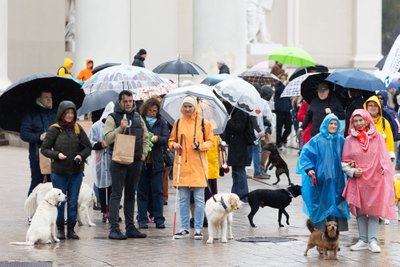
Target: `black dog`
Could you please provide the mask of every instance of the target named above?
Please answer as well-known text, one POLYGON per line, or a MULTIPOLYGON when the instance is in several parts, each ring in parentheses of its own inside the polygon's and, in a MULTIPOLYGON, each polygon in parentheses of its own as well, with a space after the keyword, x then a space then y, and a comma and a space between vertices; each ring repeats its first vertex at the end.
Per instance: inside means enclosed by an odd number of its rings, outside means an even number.
POLYGON ((285 173, 288 179, 289 185, 292 185, 291 180, 289 176, 289 171, 287 163, 286 163, 280 155, 277 146, 273 143, 269 143, 262 148, 265 150, 270 151, 270 156, 269 154, 268 162, 265 169, 268 170, 272 170, 273 167, 276 167, 276 172, 275 172, 277 179, 277 180, 273 185, 279 184, 280 180, 280 175, 284 173, 285 173))
POLYGON ((246 195, 241 198, 248 197, 248 203, 251 208, 251 211, 248 216, 249 221, 251 226, 255 227, 253 220, 254 216, 260 207, 268 206, 274 208, 279 209, 278 222, 280 227, 284 227, 281 223, 282 214, 286 215, 286 224, 289 225, 289 215, 286 211, 285 208, 291 203, 292 199, 300 195, 301 195, 301 186, 297 185, 292 185, 285 189, 272 190, 266 189, 258 189, 250 192, 246 195))

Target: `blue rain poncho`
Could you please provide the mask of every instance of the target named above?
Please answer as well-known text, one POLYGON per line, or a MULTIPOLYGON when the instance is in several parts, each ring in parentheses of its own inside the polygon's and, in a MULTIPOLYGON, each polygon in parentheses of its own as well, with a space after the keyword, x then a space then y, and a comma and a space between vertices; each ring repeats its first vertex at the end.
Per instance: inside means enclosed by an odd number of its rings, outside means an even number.
POLYGON ((302 194, 304 211, 315 224, 324 222, 328 217, 343 218, 347 225, 346 219, 350 219, 348 204, 342 196, 342 193, 345 186, 346 177, 342 170, 341 163, 341 158, 344 141, 344 137, 340 135, 340 124, 337 116, 333 114, 329 114, 324 119, 320 127, 320 133, 313 137, 303 148, 297 164, 297 173, 302 175, 302 194), (329 134, 328 129, 328 124, 335 119, 338 123, 338 128, 335 134, 329 134), (311 177, 305 173, 311 169, 315 171, 317 180, 317 185, 313 185, 311 177))

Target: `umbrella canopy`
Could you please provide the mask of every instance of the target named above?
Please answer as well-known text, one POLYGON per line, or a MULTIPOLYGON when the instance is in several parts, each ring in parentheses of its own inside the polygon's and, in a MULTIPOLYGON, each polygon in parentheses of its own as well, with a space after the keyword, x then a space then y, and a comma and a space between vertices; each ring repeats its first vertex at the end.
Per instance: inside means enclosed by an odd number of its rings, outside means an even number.
POLYGON ((199 66, 196 63, 179 59, 175 60, 162 63, 155 68, 154 67, 153 72, 160 74, 177 74, 178 76, 178 83, 179 85, 180 75, 188 74, 191 75, 199 75, 206 74, 206 72, 199 66))
MULTIPOLYGON (((130 90, 133 94, 138 89, 143 89, 144 92, 146 88, 156 88, 158 85, 166 83, 163 79, 156 74, 144 68, 127 65, 117 65, 115 66, 109 67, 102 70, 93 75, 90 79, 86 81, 82 88, 87 95, 96 91, 113 90, 117 92, 124 90, 130 90)), ((142 92, 137 92, 137 94, 144 93, 142 92)), ((164 85, 167 87, 169 85, 164 85)), ((160 91, 160 96, 162 93, 160 91)))
POLYGON ((379 90, 386 90, 384 83, 380 79, 373 75, 364 71, 356 69, 342 69, 335 71, 326 78, 326 80, 334 83, 346 88, 351 88, 373 92, 379 90))
POLYGON ((253 85, 257 84, 261 86, 266 85, 274 85, 280 81, 278 77, 268 72, 255 70, 247 70, 237 76, 240 77, 246 81, 253 85))
POLYGON ((288 64, 297 66, 301 67, 306 66, 304 67, 311 66, 315 66, 315 62, 312 58, 310 54, 303 50, 298 48, 292 47, 280 47, 272 51, 269 55, 269 59, 277 61, 283 64, 288 64))
POLYGON ((288 83, 283 91, 281 95, 281 97, 285 97, 300 96, 301 94, 301 85, 304 80, 313 73, 306 73, 296 78, 288 83))
POLYGON ((6 89, 6 90, 0 97, 0 128, 11 131, 19 132, 21 124, 22 118, 34 107, 36 99, 39 97, 41 91, 45 89, 52 91, 53 107, 58 107, 59 103, 64 100, 69 100, 75 103, 76 107, 80 107, 84 98, 84 92, 80 89, 81 85, 73 79, 66 77, 58 76, 51 74, 35 74, 24 78, 14 83, 6 89))
POLYGON ((85 96, 81 108, 78 109, 78 115, 88 114, 88 113, 105 108, 110 101, 115 102, 118 100, 118 93, 115 91, 97 91, 93 93, 85 96))
POLYGON ((253 116, 261 115, 262 111, 263 104, 260 95, 254 86, 240 78, 235 78, 231 79, 225 80, 212 87, 218 95, 228 102, 233 106, 240 109, 253 116))
POLYGON ((224 106, 220 100, 214 95, 210 87, 203 85, 198 86, 194 85, 195 86, 189 86, 183 87, 176 89, 165 95, 162 101, 161 106, 160 113, 171 125, 178 119, 182 116, 180 109, 183 100, 187 95, 191 95, 197 97, 198 101, 198 107, 203 118, 207 119, 212 124, 213 132, 216 134, 222 134, 224 130, 229 116, 224 106))
POLYGON ((313 99, 318 97, 316 90, 317 90, 318 85, 322 83, 326 83, 328 86, 331 92, 329 93, 333 93, 334 89, 334 84, 325 80, 329 75, 329 73, 310 73, 304 80, 301 84, 301 94, 303 98, 306 102, 310 104, 312 100, 313 99))
POLYGON ((290 75, 289 81, 291 81, 298 77, 307 73, 318 72, 329 72, 329 70, 326 66, 318 64, 316 64, 315 67, 301 67, 296 69, 291 76, 290 75))
POLYGON ((92 74, 94 74, 106 68, 112 67, 113 66, 120 65, 120 63, 105 63, 100 65, 99 65, 95 67, 92 71, 92 74))
POLYGON ((255 70, 268 72, 270 71, 269 62, 270 61, 262 61, 260 62, 255 65, 251 67, 251 70, 255 70))
POLYGON ((232 78, 234 78, 236 77, 229 74, 223 73, 225 74, 219 74, 207 76, 201 83, 209 86, 213 86, 218 83, 224 80, 232 78))

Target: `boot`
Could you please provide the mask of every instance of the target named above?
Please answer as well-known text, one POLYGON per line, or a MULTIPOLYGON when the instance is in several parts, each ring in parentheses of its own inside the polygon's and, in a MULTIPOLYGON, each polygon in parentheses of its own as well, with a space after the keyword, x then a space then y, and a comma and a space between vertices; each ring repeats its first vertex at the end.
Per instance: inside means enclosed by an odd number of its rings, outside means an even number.
POLYGON ((57 230, 58 228, 57 234, 57 238, 61 240, 65 240, 65 229, 64 225, 57 225, 57 230))
POLYGON ((78 235, 76 234, 74 230, 75 224, 75 223, 73 224, 68 224, 67 231, 67 238, 70 239, 80 239, 78 235))

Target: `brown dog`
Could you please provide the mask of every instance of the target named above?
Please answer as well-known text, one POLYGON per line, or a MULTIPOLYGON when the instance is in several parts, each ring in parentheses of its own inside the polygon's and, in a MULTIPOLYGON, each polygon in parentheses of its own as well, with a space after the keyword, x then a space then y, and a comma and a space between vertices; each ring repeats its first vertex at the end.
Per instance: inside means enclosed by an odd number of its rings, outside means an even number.
POLYGON ((304 253, 304 256, 308 256, 307 255, 308 250, 316 246, 318 251, 323 251, 324 259, 328 259, 328 251, 333 251, 334 256, 333 259, 337 260, 337 253, 339 246, 339 232, 337 223, 334 221, 328 221, 325 226, 325 230, 326 231, 322 232, 316 228, 309 218, 306 225, 309 230, 310 230, 311 234, 308 241, 307 247, 304 253))

